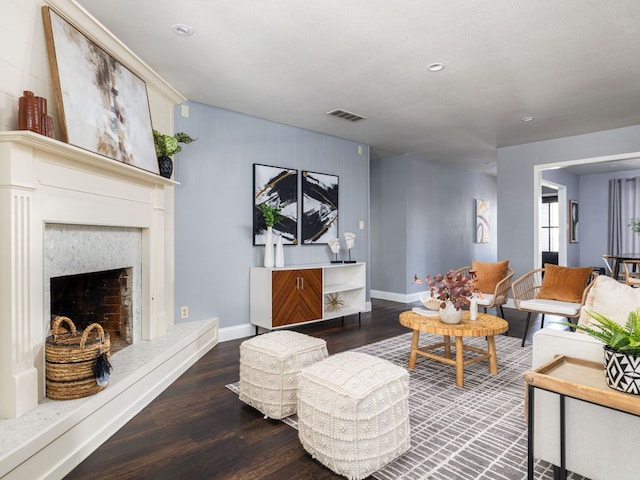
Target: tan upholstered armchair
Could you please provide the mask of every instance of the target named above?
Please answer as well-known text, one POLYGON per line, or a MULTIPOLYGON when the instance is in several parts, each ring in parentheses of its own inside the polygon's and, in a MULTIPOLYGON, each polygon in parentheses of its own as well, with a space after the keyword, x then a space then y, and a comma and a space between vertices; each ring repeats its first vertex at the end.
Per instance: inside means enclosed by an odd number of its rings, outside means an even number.
POLYGON ((516 310, 527 312, 527 318, 521 345, 524 347, 532 313, 541 314, 541 327, 544 327, 545 314, 560 316, 569 319, 579 317, 581 309, 584 303, 593 280, 597 275, 591 267, 577 268, 559 267, 546 263, 545 267, 529 271, 513 282, 512 289, 513 304, 516 310), (545 272, 549 276, 543 287, 545 272))
MULTIPOLYGON (((507 271, 507 275, 497 283, 493 292, 481 292, 482 294, 481 298, 478 298, 478 306, 483 308, 486 314, 487 308, 496 308, 496 310, 504 320, 504 312, 502 306, 508 301, 508 294, 514 273, 514 269, 508 268, 507 271)), ((454 271, 456 274, 461 273, 466 276, 469 276, 473 266, 463 266, 454 271)))

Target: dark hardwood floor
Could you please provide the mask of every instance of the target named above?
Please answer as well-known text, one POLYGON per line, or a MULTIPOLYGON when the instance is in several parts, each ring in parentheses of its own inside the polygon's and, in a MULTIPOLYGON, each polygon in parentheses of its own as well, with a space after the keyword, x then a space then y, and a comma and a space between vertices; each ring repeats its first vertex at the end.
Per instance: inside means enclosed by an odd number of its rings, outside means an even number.
MULTIPOLYGON (((100 479, 105 480, 144 479, 154 480, 245 479, 342 479, 314 460, 304 451, 297 438, 297 431, 277 420, 265 420, 259 412, 241 402, 225 385, 239 380, 239 346, 243 338, 218 344, 136 416, 64 478, 68 480, 100 479)), ((347 317, 344 322, 334 320, 297 327, 296 331, 325 339, 330 353, 336 353, 410 331, 398 324, 398 314, 416 305, 372 299, 373 311, 362 315, 361 326, 356 316, 347 317)), ((508 336, 522 337, 525 316, 512 309, 505 309, 505 315, 510 325, 508 336)), ((530 329, 529 337, 540 327, 537 318, 530 329)))

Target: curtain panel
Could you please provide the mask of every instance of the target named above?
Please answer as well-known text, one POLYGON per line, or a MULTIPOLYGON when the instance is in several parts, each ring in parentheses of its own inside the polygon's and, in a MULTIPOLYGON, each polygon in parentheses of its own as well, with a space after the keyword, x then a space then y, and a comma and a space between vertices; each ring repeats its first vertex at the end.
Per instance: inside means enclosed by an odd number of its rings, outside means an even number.
POLYGON ((609 180, 609 207, 608 240, 607 244, 609 253, 613 254, 628 253, 640 253, 640 234, 635 233, 629 226, 630 221, 635 218, 640 218, 640 177, 634 177, 632 178, 619 178, 609 180))

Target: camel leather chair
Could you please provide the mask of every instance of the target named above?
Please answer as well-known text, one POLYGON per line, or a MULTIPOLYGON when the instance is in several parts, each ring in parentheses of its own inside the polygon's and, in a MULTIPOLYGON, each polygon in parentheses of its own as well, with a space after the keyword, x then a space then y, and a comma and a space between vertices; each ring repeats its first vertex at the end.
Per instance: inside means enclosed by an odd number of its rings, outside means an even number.
POLYGON ((544 273, 550 271, 560 273, 577 270, 545 264, 545 268, 534 269, 526 273, 512 283, 512 296, 515 309, 527 313, 527 318, 521 346, 525 345, 526 338, 532 313, 541 314, 541 328, 544 327, 545 315, 554 315, 570 319, 579 317, 581 309, 584 304, 587 294, 594 278, 597 277, 597 273, 593 272, 591 266, 581 269, 586 279, 580 284, 581 298, 576 297, 574 301, 561 300, 552 298, 537 298, 542 289, 544 273))
MULTIPOLYGON (((477 301, 478 306, 483 308, 486 314, 488 308, 496 308, 496 312, 504 319, 505 318, 502 306, 508 301, 508 293, 511 286, 511 282, 514 274, 514 270, 508 267, 506 276, 496 284, 495 290, 492 292, 481 292, 482 297, 478 296, 477 301)), ((465 276, 470 276, 470 272, 473 266, 463 266, 454 271, 456 274, 461 273, 465 276)))

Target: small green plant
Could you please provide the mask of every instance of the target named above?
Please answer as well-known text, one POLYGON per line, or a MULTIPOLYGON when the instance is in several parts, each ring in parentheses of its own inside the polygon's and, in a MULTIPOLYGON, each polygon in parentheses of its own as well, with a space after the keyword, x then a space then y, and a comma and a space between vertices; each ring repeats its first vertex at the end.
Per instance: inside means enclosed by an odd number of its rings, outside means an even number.
POLYGON ((640 355, 640 308, 629 313, 628 320, 624 326, 597 312, 587 311, 594 321, 595 326, 587 325, 576 325, 569 323, 564 324, 573 328, 584 332, 602 341, 613 351, 634 355, 640 355))
POLYGON ((160 133, 160 132, 154 129, 153 132, 156 155, 159 157, 169 156, 181 151, 180 143, 188 144, 196 140, 192 138, 187 134, 183 132, 179 132, 172 136, 160 133))
POLYGON ((260 205, 264 220, 267 227, 272 227, 284 217, 280 212, 282 211, 286 204, 281 204, 276 207, 274 207, 265 202, 260 205))

